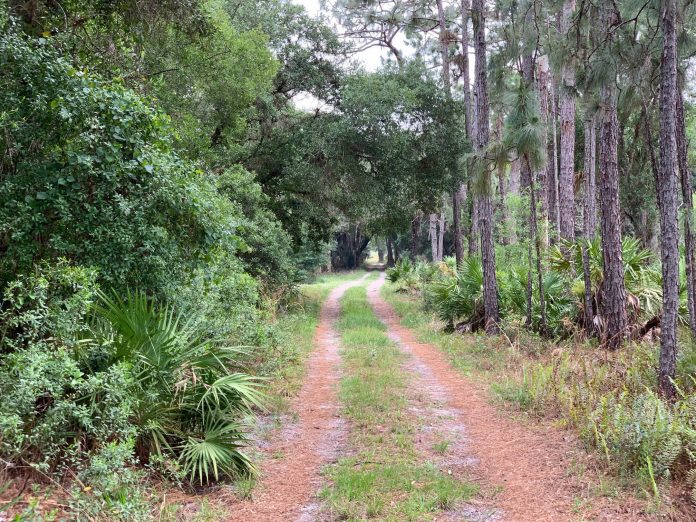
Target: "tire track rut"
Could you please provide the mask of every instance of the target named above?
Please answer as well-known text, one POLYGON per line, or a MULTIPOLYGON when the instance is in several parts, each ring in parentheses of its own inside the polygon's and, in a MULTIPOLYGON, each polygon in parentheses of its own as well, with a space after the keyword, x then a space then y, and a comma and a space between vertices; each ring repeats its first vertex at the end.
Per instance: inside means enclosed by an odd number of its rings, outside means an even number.
MULTIPOLYGON (((377 316, 387 327, 389 337, 412 356, 406 366, 416 375, 415 384, 424 387, 420 394, 426 397, 421 406, 432 411, 415 412, 423 417, 424 444, 432 445, 428 432, 435 429, 453 439, 451 460, 453 472, 478 480, 486 490, 501 488, 492 500, 495 510, 488 505, 488 499, 480 506, 470 505, 461 510, 459 520, 478 520, 514 522, 556 522, 578 520, 581 515, 573 509, 574 501, 583 496, 583 484, 569 474, 576 448, 561 431, 545 426, 529 426, 507 417, 488 401, 488 393, 455 370, 441 351, 432 345, 419 342, 414 332, 401 326, 399 318, 392 307, 381 297, 380 290, 385 281, 385 273, 368 286, 368 299, 377 316)), ((645 520, 639 513, 627 506, 598 506, 588 519, 608 521, 634 521, 645 520)))
POLYGON ((261 465, 261 476, 251 499, 232 506, 229 522, 311 522, 315 519, 319 506, 314 497, 322 483, 320 473, 323 466, 337 459, 346 435, 345 421, 341 417, 336 388, 340 378, 339 338, 336 329, 336 322, 340 313, 340 299, 347 290, 362 283, 370 274, 366 274, 361 278, 347 282, 333 289, 322 305, 319 322, 313 341, 315 347, 306 364, 304 383, 298 395, 293 401, 291 410, 297 417, 297 421, 281 430, 264 451, 267 457, 261 465), (283 455, 275 460, 271 455, 283 455))

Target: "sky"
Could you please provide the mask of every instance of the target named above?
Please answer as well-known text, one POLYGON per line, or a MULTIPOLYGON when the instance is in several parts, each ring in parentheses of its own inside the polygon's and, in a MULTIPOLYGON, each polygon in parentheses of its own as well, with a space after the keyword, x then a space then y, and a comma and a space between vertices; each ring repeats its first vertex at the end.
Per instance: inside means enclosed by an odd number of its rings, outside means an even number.
MULTIPOLYGON (((378 69, 382 62, 382 58, 387 56, 388 51, 377 47, 373 47, 355 55, 355 59, 363 65, 367 70, 374 71, 378 69)), ((293 3, 304 6, 308 13, 319 18, 323 14, 326 19, 327 17, 331 26, 337 23, 329 12, 323 13, 320 4, 320 0, 293 0, 293 3)))
MULTIPOLYGON (((387 57, 388 50, 377 47, 373 47, 353 55, 353 61, 357 62, 363 66, 367 71, 376 71, 382 63, 383 58, 387 57)), ((320 0, 293 0, 293 3, 304 6, 307 12, 313 16, 318 17, 324 17, 328 21, 330 25, 337 25, 336 21, 329 12, 323 12, 320 4, 320 0)), ((312 112, 318 108, 326 108, 319 100, 308 94, 303 94, 298 96, 293 100, 296 107, 300 109, 312 112)))

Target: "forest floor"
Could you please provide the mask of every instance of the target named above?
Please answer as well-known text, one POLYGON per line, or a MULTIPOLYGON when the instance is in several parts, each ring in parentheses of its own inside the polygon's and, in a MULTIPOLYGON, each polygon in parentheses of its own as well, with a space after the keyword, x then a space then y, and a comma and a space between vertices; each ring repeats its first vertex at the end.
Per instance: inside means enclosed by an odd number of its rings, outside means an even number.
POLYGON ((403 325, 404 319, 393 308, 393 296, 384 291, 385 273, 359 275, 335 287, 324 301, 301 389, 289 407, 286 423, 268 433, 262 449, 261 478, 244 501, 228 500, 226 520, 265 521, 406 520, 543 522, 596 520, 609 521, 676 520, 645 500, 639 500, 605 474, 569 431, 516 415, 495 402, 488 383, 452 365, 448 355, 433 344, 422 342, 418 332, 403 325))

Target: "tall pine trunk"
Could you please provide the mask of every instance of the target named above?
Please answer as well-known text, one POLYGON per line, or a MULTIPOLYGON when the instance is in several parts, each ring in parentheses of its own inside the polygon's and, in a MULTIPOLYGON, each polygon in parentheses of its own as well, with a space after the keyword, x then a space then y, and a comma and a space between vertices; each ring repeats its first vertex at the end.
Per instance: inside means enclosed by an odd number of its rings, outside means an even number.
POLYGON ((499 315, 496 274, 496 267, 493 231, 493 210, 491 190, 491 175, 483 156, 488 145, 489 137, 489 107, 487 78, 485 28, 485 0, 473 0, 472 7, 472 16, 475 52, 475 110, 476 130, 475 149, 478 154, 479 169, 484 179, 483 192, 478 196, 480 215, 481 248, 483 271, 483 288, 485 323, 486 333, 497 333, 499 329, 499 315))
MULTIPOLYGON (((616 349, 621 345, 627 325, 626 301, 627 297, 625 288, 621 236, 621 222, 619 202, 618 137, 617 90, 611 77, 600 89, 601 114, 600 153, 600 174, 599 181, 601 221, 601 235, 603 258, 602 316, 605 323, 604 334, 607 348, 616 349)), ((601 7, 601 19, 607 45, 612 45, 614 25, 618 22, 614 3, 610 0, 603 0, 601 7)))
POLYGON ((471 217, 469 233, 468 250, 469 256, 475 256, 479 253, 480 221, 480 199, 473 188, 473 183, 469 183, 470 186, 468 192, 470 196, 471 211, 470 212, 471 217))
POLYGON ((594 305, 589 262, 588 243, 594 239, 596 234, 596 182, 595 178, 596 172, 596 128, 594 116, 590 116, 585 119, 584 130, 584 193, 583 216, 583 240, 581 244, 583 269, 584 289, 584 325, 590 335, 594 333, 594 305))
POLYGON ((661 325, 661 345, 659 365, 659 389, 666 398, 674 398, 676 390, 672 381, 675 377, 677 346, 677 317, 679 302, 679 251, 678 206, 676 150, 677 65, 676 30, 675 26, 676 12, 676 0, 663 0, 662 7, 663 47, 661 69, 659 132, 659 152, 660 160, 658 193, 660 213, 663 307, 661 325))
POLYGON ((472 126, 473 114, 471 98, 469 58, 469 39, 468 26, 469 20, 470 0, 461 0, 461 7, 462 33, 461 39, 462 41, 462 58, 461 62, 462 84, 465 114, 465 127, 466 137, 471 141, 473 137, 472 126))
MULTIPOLYGON (((574 64, 571 59, 566 59, 561 67, 560 104, 560 165, 559 188, 560 237, 569 240, 574 240, 575 230, 574 175, 575 131, 575 77, 574 64)), ((564 0, 559 25, 559 31, 562 38, 567 39, 571 20, 575 9, 575 0, 564 0)))
POLYGON ((453 221, 452 225, 453 229, 453 238, 456 264, 457 267, 461 266, 464 257, 462 223, 461 217, 463 197, 463 187, 459 186, 457 190, 455 190, 452 198, 453 216, 453 221))
POLYGON ((687 287, 687 302, 689 317, 689 323, 692 336, 696 337, 696 261, 694 251, 693 195, 692 190, 692 176, 688 166, 686 133, 685 128, 685 115, 681 82, 679 92, 677 92, 676 123, 677 154, 683 201, 683 218, 687 287))
MULTIPOLYGON (((461 36, 462 52, 461 64, 463 99, 464 97, 465 135, 468 140, 472 140, 472 116, 469 63, 469 36, 468 31, 469 9, 469 0, 461 0, 461 10, 462 32, 461 36)), ((463 182, 453 194, 453 228, 455 252, 456 263, 459 268, 464 257, 462 219, 462 211, 470 207, 465 206, 466 198, 466 186, 463 182)))
MULTIPOLYGON (((447 100, 451 100, 451 83, 449 49, 449 33, 446 26, 445 14, 443 6, 443 0, 437 0, 438 19, 440 34, 440 45, 442 64, 442 75, 443 83, 447 100)), ((452 196, 453 211, 454 217, 453 221, 456 265, 460 266, 463 260, 463 250, 461 246, 461 235, 462 237, 460 210, 460 203, 459 199, 460 191, 460 187, 455 187, 452 196)), ((440 225, 438 241, 438 257, 440 261, 443 259, 443 248, 445 228, 444 215, 444 210, 441 214, 439 223, 440 225)))
POLYGON ((536 182, 538 189, 538 199, 540 200, 541 222, 541 231, 540 238, 544 247, 548 247, 549 243, 549 208, 548 185, 547 177, 549 160, 548 162, 548 120, 549 104, 548 100, 549 92, 548 87, 549 69, 547 57, 543 56, 538 59, 537 69, 536 86, 539 102, 539 114, 542 125, 542 132, 541 141, 543 145, 542 156, 543 154, 543 165, 536 171, 536 182))
POLYGON ((437 230, 438 226, 438 214, 431 213, 429 217, 429 234, 431 245, 431 250, 432 262, 435 263, 439 261, 438 256, 438 234, 437 230))

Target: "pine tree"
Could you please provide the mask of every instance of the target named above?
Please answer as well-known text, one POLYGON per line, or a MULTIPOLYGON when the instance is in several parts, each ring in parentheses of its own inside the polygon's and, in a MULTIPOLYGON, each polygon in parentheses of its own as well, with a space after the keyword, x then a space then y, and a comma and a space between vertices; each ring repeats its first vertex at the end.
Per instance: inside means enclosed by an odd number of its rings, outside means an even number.
POLYGON ((662 4, 662 18, 663 46, 661 66, 659 135, 660 151, 658 194, 660 215, 663 309, 661 323, 661 347, 659 363, 659 389, 666 398, 674 398, 676 391, 673 382, 676 370, 677 338, 677 316, 679 304, 679 238, 677 209, 678 205, 676 164, 677 148, 676 141, 677 78, 676 5, 676 0, 664 0, 662 4))
MULTIPOLYGON (((599 192, 601 219, 601 234, 603 261, 602 316, 605 323, 604 334, 606 345, 611 349, 617 349, 621 344, 627 328, 626 294, 622 253, 621 228, 621 221, 619 204, 618 135, 617 88, 613 78, 601 84, 600 95, 601 112, 599 192)), ((603 0, 600 9, 600 20, 605 44, 610 48, 614 41, 614 29, 618 22, 618 16, 613 0, 603 0)))
POLYGON ((495 252, 493 233, 493 209, 491 191, 491 176, 485 159, 485 155, 489 140, 490 123, 487 75, 487 66, 485 28, 485 5, 484 0, 472 0, 472 14, 475 54, 475 84, 474 88, 476 132, 474 146, 477 154, 478 168, 483 179, 483 188, 477 199, 479 203, 480 219, 481 247, 484 280, 483 284, 485 327, 487 333, 497 333, 499 329, 499 315, 495 252))
MULTIPOLYGON (((564 60, 561 68, 560 103, 560 164, 559 189, 560 237, 569 240, 574 240, 575 230, 574 178, 575 134, 575 80, 574 61, 569 58, 564 60)), ((568 40, 569 29, 575 7, 575 0, 564 0, 559 23, 559 32, 564 41, 568 40)))

